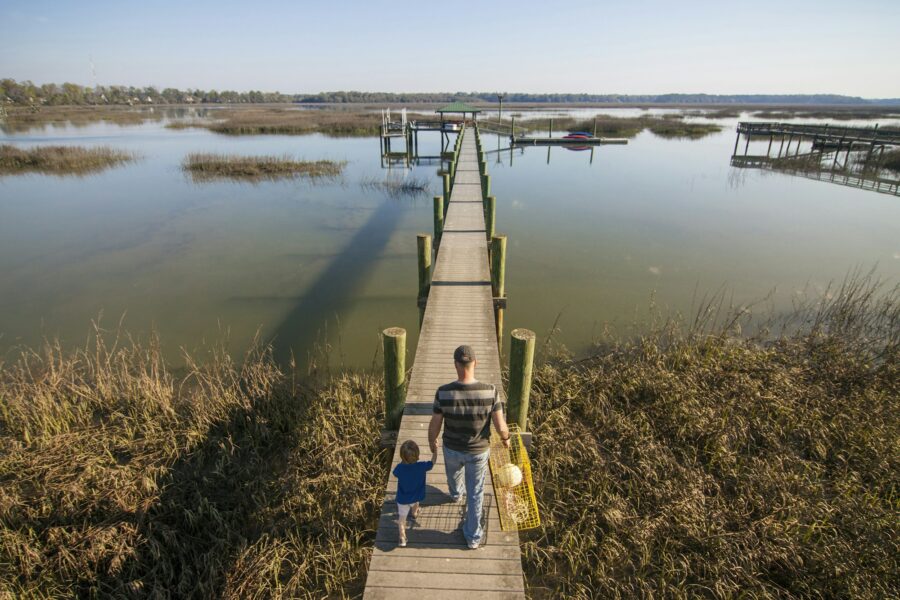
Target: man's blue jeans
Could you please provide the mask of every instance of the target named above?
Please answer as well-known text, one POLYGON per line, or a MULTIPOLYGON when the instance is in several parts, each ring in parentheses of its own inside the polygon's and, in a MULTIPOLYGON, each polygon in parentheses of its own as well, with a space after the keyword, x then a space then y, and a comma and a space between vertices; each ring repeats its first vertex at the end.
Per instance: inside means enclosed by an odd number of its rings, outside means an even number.
POLYGON ((467 510, 463 530, 464 536, 467 542, 481 543, 483 535, 481 520, 485 476, 489 459, 489 451, 487 450, 480 454, 473 454, 456 451, 443 446, 445 467, 450 495, 456 501, 462 493, 463 473, 465 480, 465 489, 467 496, 467 510))

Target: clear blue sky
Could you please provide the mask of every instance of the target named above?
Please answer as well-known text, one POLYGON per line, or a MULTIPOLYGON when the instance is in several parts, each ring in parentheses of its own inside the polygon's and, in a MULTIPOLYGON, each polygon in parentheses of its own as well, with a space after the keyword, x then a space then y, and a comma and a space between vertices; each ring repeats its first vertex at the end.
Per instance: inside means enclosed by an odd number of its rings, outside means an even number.
POLYGON ((819 1, 791 0, 742 2, 614 1, 482 1, 402 2, 321 0, 313 1, 95 1, 1 0, 0 5, 0 76, 45 83, 69 81, 93 85, 92 57, 97 83, 297 92, 338 90, 399 91, 494 91, 621 93, 836 93, 869 97, 900 97, 900 0, 819 1))

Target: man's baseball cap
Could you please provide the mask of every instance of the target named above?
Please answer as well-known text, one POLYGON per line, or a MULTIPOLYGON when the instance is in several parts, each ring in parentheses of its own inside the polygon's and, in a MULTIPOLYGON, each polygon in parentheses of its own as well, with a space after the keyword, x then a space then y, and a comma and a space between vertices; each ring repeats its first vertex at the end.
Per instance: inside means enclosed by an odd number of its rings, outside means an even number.
POLYGON ((474 351, 471 346, 467 345, 460 345, 454 352, 454 361, 460 363, 470 363, 476 359, 474 351))

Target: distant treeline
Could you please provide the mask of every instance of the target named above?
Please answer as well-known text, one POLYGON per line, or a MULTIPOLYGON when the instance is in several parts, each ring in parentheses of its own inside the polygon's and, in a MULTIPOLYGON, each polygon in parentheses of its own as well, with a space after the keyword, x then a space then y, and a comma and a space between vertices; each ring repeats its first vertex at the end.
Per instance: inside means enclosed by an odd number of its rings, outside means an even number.
POLYGON ((56 84, 52 83, 39 85, 26 81, 18 82, 12 79, 0 79, 0 101, 18 105, 95 105, 110 104, 121 105, 146 104, 235 103, 288 103, 297 101, 297 95, 284 94, 277 92, 250 91, 246 92, 190 89, 180 90, 173 88, 166 88, 160 91, 156 87, 114 86, 104 86, 86 87, 71 83, 56 84))
MULTIPOLYGON (((336 91, 313 94, 286 94, 278 92, 211 90, 166 88, 160 91, 156 87, 112 86, 86 87, 71 83, 38 85, 28 81, 0 79, 0 100, 9 104, 30 105, 150 104, 285 103, 434 103, 460 101, 467 102, 497 102, 497 92, 392 93, 381 92, 336 91)), ((797 95, 748 94, 736 95, 690 94, 633 95, 613 94, 579 94, 571 93, 549 94, 510 93, 503 95, 506 102, 529 103, 694 104, 788 104, 811 105, 823 104, 854 105, 900 105, 900 98, 888 99, 875 99, 829 94, 797 95)))

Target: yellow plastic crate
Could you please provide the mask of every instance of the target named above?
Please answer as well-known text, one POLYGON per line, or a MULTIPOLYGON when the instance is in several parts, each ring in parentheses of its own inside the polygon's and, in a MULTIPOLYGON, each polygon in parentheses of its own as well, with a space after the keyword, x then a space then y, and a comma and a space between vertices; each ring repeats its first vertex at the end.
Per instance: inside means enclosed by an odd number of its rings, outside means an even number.
POLYGON ((492 432, 490 447, 490 467, 495 494, 500 516, 502 530, 507 531, 531 529, 540 526, 540 521, 529 459, 517 425, 510 425, 510 449, 505 448, 497 432, 492 432), (514 466, 521 474, 521 481, 517 483, 518 478, 515 470, 509 466, 514 466))

